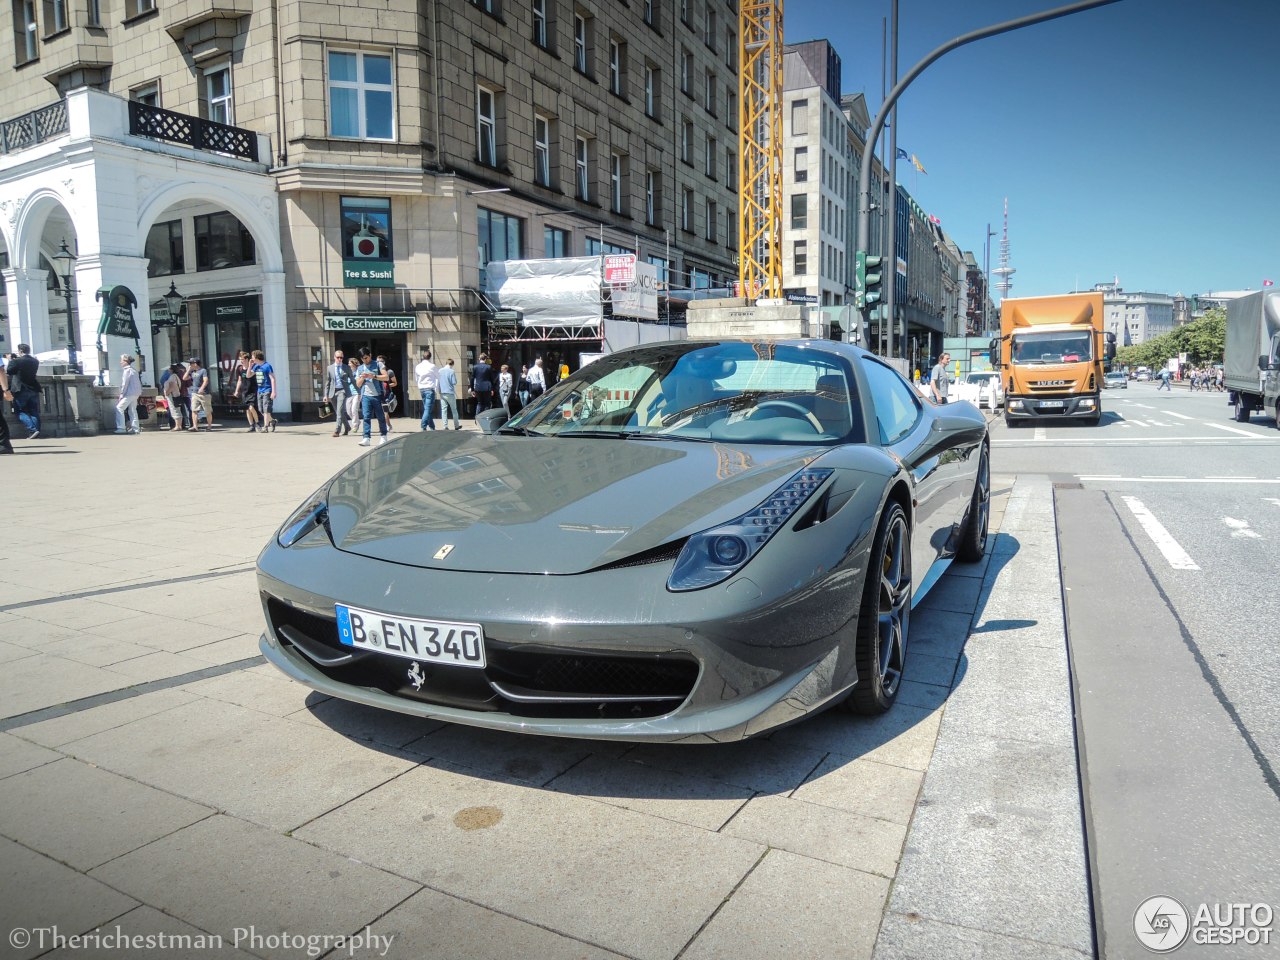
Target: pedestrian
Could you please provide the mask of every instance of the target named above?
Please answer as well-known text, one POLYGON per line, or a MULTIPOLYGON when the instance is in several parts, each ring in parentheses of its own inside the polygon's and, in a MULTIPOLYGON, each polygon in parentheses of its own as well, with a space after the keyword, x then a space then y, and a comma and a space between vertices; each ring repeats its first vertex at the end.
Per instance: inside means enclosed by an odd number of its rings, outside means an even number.
POLYGON ((137 409, 138 400, 142 392, 142 387, 139 376, 132 366, 135 357, 124 353, 121 357, 122 377, 116 408, 116 434, 139 434, 140 430, 137 409), (129 423, 126 429, 126 415, 129 423))
POLYGON ((361 352, 362 365, 356 371, 356 384, 360 394, 363 435, 358 445, 369 446, 371 441, 372 418, 376 417, 379 425, 380 433, 379 445, 386 444, 388 430, 383 406, 384 388, 389 379, 389 375, 373 357, 371 351, 365 347, 361 352))
MULTIPOLYGON (((354 393, 347 398, 348 421, 352 429, 357 429, 361 419, 361 407, 360 392, 357 387, 354 393)), ((356 378, 356 372, 359 366, 359 361, 357 355, 346 358, 351 377, 352 386, 355 386, 356 378)))
POLYGON ((396 390, 399 385, 398 377, 383 354, 378 354, 375 359, 389 378, 384 385, 383 396, 382 400, 388 432, 392 432, 394 428, 392 421, 392 416, 399 406, 399 399, 396 390))
POLYGON ((166 371, 167 376, 163 377, 161 389, 169 409, 169 414, 171 421, 170 432, 181 432, 183 421, 183 409, 180 396, 182 379, 182 365, 174 363, 166 371))
POLYGON ((1167 368, 1161 370, 1159 374, 1160 383, 1157 388, 1157 391, 1163 389, 1171 391, 1170 380, 1170 372, 1167 368))
POLYGON ((31 354, 31 347, 25 343, 19 343, 17 349, 17 354, 11 357, 7 365, 6 371, 15 412, 23 426, 29 431, 28 439, 36 439, 40 432, 40 398, 41 388, 37 379, 39 360, 31 354))
POLYGON ((275 432, 276 422, 273 413, 273 405, 277 389, 276 379, 272 365, 266 361, 264 351, 260 350, 253 350, 254 370, 257 386, 257 406, 263 422, 260 428, 263 432, 275 432))
POLYGON ((208 433, 213 430, 212 396, 210 390, 210 378, 199 357, 193 357, 189 360, 190 365, 191 389, 190 396, 192 415, 192 429, 195 433, 200 431, 199 421, 201 412, 205 415, 208 433))
POLYGON ((516 384, 517 395, 522 409, 527 404, 530 398, 529 389, 529 368, 527 364, 522 364, 522 369, 516 384))
POLYGON ((238 354, 236 366, 232 374, 236 382, 234 397, 243 405, 249 427, 247 432, 257 432, 260 419, 257 410, 257 379, 254 369, 254 363, 248 351, 242 350, 238 354))
POLYGON ((420 426, 422 430, 434 430, 434 409, 439 379, 439 369, 432 360, 432 354, 430 348, 423 348, 421 360, 414 369, 415 379, 422 396, 423 410, 420 426))
POLYGON ((493 395, 494 391, 493 372, 487 353, 480 353, 479 362, 472 367, 471 392, 476 401, 475 413, 477 415, 493 407, 493 395))
POLYGON ((439 368, 438 383, 438 389, 442 406, 442 422, 447 430, 448 419, 452 416, 455 431, 461 429, 458 413, 456 392, 457 388, 457 376, 453 366, 454 362, 451 357, 443 367, 439 368))
POLYGON ((940 405, 949 403, 949 387, 953 381, 948 366, 951 356, 945 352, 939 356, 938 362, 931 371, 929 384, 932 398, 935 403, 940 405))
POLYGON ((542 358, 535 358, 534 366, 529 369, 527 376, 529 386, 528 391, 530 400, 537 399, 546 389, 546 380, 542 358))
POLYGON ((498 380, 498 395, 500 404, 507 413, 511 414, 510 402, 512 398, 514 386, 514 379, 507 364, 501 364, 498 380))
POLYGON ((11 454, 15 452, 12 446, 10 431, 4 411, 4 403, 11 403, 13 399, 8 380, 7 369, 0 364, 0 395, 4 399, 0 404, 0 455, 11 454))
POLYGON ((343 436, 350 432, 351 422, 348 416, 347 398, 357 393, 355 383, 342 350, 334 350, 333 361, 327 369, 324 382, 323 395, 334 410, 335 426, 332 437, 343 436))

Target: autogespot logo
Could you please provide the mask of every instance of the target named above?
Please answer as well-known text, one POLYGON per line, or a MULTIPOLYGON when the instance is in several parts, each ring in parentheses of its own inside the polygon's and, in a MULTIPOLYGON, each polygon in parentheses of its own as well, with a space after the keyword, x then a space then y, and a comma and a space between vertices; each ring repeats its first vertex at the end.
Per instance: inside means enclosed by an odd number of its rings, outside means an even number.
POLYGON ((1190 917, 1185 907, 1176 899, 1165 896, 1157 896, 1146 899, 1137 909, 1134 916, 1134 931, 1140 943, 1154 953, 1167 953, 1177 949, 1186 941, 1190 926, 1190 917))

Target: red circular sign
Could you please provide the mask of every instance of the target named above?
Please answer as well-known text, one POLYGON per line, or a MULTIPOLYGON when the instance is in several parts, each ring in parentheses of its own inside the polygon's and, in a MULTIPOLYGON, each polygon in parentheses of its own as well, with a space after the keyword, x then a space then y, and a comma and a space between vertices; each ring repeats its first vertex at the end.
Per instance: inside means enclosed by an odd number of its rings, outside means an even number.
POLYGON ((371 256, 375 254, 377 250, 376 240, 366 237, 357 239, 356 249, 359 254, 367 256, 371 256))

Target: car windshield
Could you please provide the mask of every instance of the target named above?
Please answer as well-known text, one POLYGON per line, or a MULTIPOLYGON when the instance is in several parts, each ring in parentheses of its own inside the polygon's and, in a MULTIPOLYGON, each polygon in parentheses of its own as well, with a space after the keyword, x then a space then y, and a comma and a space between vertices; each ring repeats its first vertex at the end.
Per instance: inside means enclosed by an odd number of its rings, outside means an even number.
POLYGON ((1053 332, 1021 332, 1013 334, 1013 362, 1020 364, 1039 364, 1086 361, 1092 360, 1091 335, 1088 331, 1057 331, 1053 332))
POLYGON ((967 377, 966 382, 982 385, 987 384, 995 375, 991 373, 970 373, 967 377))
POLYGON ((610 355, 590 363, 548 391, 509 422, 503 430, 548 436, 575 436, 720 441, 734 443, 814 443, 863 442, 865 438, 856 389, 845 361, 833 353, 792 344, 672 341, 610 355))

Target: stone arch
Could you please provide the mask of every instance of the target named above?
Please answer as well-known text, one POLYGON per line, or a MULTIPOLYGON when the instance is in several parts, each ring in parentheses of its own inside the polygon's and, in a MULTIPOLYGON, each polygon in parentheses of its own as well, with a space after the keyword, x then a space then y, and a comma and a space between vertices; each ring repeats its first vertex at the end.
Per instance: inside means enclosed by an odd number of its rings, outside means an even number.
MULTIPOLYGON (((283 271, 283 261, 280 245, 280 235, 275 214, 275 196, 265 194, 255 203, 232 190, 214 194, 217 202, 234 215, 248 228, 254 239, 260 267, 265 273, 277 273, 283 271), (271 210, 264 208, 262 201, 269 199, 271 210)), ((138 242, 143 245, 150 229, 171 206, 189 200, 193 200, 209 203, 211 195, 210 184, 187 181, 167 183, 152 193, 140 206, 137 227, 138 242)))
POLYGON ((75 205, 57 190, 47 187, 37 188, 22 204, 14 226, 10 248, 12 266, 27 268, 40 268, 40 258, 43 253, 41 243, 48 220, 55 207, 61 207, 71 224, 73 236, 67 239, 79 242, 83 238, 92 236, 92 231, 87 231, 74 215, 75 205))

